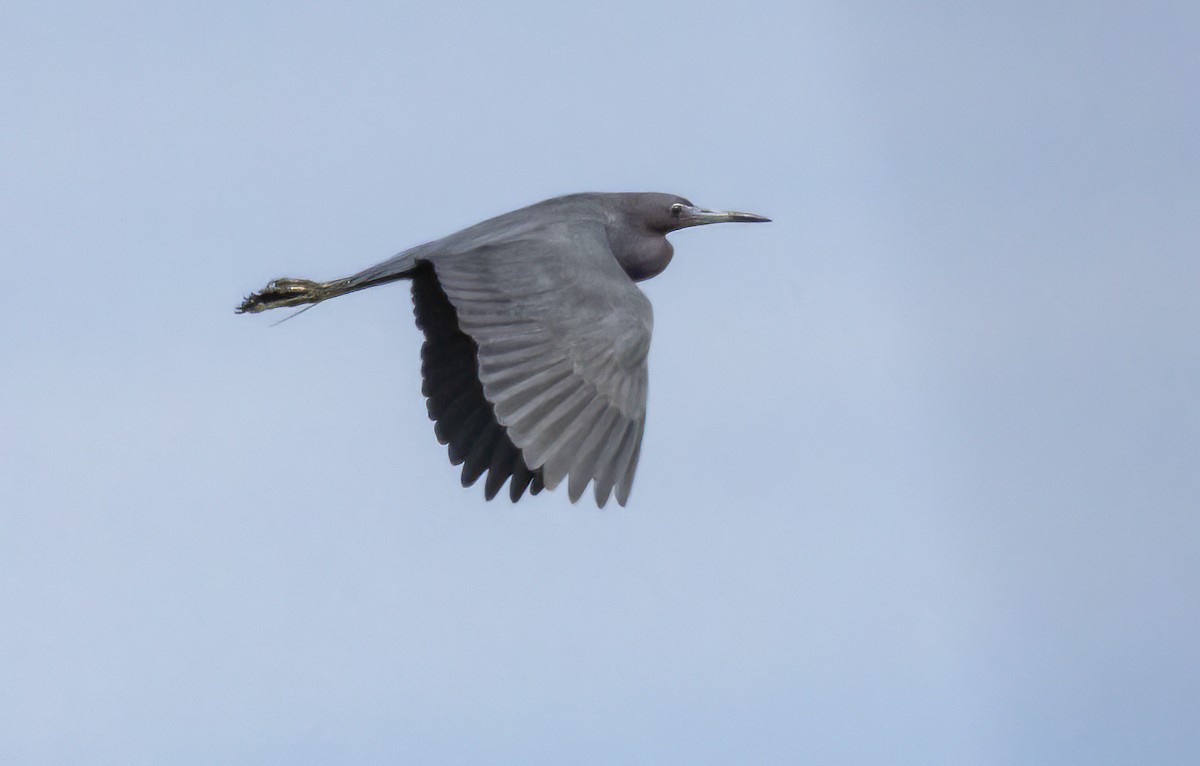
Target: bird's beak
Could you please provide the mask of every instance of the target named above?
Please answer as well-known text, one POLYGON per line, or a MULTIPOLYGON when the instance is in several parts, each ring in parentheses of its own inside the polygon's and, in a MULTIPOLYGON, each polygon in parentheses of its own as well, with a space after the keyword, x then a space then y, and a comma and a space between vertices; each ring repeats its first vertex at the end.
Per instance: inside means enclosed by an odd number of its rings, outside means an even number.
POLYGON ((735 211, 720 211, 708 210, 693 206, 684 205, 680 212, 680 221, 684 227, 726 222, 771 222, 769 218, 751 213, 735 211))

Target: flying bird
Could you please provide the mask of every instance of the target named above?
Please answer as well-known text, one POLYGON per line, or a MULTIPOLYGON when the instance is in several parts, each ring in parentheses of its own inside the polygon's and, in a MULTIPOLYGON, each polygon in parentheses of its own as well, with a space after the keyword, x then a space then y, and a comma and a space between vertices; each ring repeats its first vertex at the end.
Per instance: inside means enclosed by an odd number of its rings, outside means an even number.
POLYGON ((348 293, 399 280, 411 280, 416 323, 426 337, 422 349, 422 389, 439 443, 448 445, 451 464, 462 465, 462 485, 471 486, 486 472, 485 496, 490 501, 508 480, 510 500, 556 487, 566 479, 571 502, 577 501, 591 482, 597 506, 603 507, 613 492, 619 505, 627 503, 640 452, 646 412, 647 359, 652 329, 652 305, 635 283, 661 274, 674 255, 666 235, 682 228, 722 222, 766 222, 770 219, 750 213, 701 209, 683 197, 659 193, 582 193, 553 198, 482 222, 445 237, 412 248, 354 275, 325 282, 290 278, 276 279, 241 302, 238 314, 313 304, 348 293))

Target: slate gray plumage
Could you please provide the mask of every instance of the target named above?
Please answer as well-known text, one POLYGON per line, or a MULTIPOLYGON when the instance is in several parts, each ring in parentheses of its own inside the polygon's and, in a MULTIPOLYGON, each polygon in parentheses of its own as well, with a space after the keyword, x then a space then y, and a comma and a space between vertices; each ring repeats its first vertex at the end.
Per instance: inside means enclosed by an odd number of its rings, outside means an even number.
POLYGON ((566 482, 573 503, 592 482, 597 504, 602 507, 613 492, 621 506, 627 502, 638 460, 644 429, 652 313, 649 301, 634 283, 662 273, 674 254, 665 234, 683 227, 730 221, 757 222, 769 219, 747 213, 702 210, 680 196, 653 193, 584 193, 555 198, 484 221, 447 237, 412 248, 355 275, 327 282, 280 278, 244 300, 238 313, 315 303, 350 292, 401 279, 411 279, 416 320, 426 339, 422 351, 423 390, 439 442, 447 444, 452 464, 463 464, 462 484, 469 487, 486 472, 485 495, 490 500, 508 480, 511 500, 566 482))

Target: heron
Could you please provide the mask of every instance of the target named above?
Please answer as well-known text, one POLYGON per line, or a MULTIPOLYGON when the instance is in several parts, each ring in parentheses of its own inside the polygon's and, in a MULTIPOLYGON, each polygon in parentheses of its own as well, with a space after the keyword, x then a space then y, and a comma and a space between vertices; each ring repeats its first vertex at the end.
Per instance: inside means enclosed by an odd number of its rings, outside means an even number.
POLYGON ((313 305, 341 295, 400 280, 410 280, 416 323, 425 336, 421 351, 422 390, 437 439, 447 447, 452 465, 462 465, 461 484, 468 488, 486 474, 484 497, 494 499, 507 480, 511 502, 567 482, 569 500, 576 503, 591 483, 596 503, 602 509, 612 494, 622 507, 628 501, 643 439, 647 396, 647 361, 653 322, 651 303, 636 284, 664 272, 675 252, 666 235, 684 228, 724 222, 769 222, 768 218, 752 213, 703 209, 682 197, 661 193, 582 193, 556 197, 494 217, 442 238, 413 247, 356 274, 324 282, 295 278, 278 278, 244 299, 236 313, 256 313, 275 308, 313 305))

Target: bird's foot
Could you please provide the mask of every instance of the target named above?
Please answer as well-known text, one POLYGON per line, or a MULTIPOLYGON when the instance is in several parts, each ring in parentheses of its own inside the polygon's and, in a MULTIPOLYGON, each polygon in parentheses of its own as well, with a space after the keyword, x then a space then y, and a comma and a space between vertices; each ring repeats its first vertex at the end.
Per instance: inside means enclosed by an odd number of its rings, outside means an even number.
POLYGON ((261 290, 248 295, 236 310, 236 313, 257 313, 270 309, 315 303, 326 298, 326 284, 306 279, 282 278, 271 282, 261 290))

